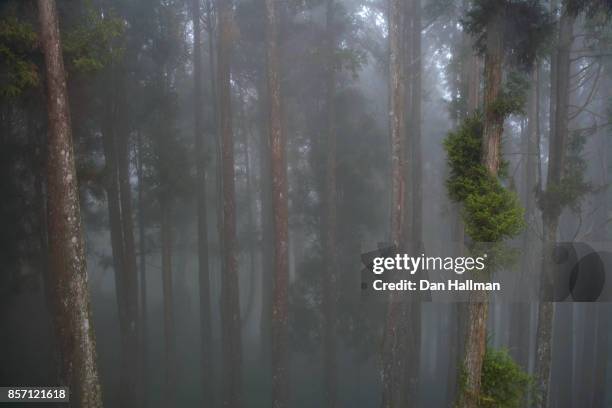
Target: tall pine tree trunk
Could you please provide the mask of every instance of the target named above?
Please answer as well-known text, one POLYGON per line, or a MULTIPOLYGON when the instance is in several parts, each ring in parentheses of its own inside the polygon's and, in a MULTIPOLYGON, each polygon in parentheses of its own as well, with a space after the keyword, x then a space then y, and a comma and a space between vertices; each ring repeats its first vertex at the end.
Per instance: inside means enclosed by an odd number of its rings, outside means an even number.
POLYGON ((72 405, 86 408, 99 408, 102 404, 96 358, 96 347, 90 307, 85 256, 71 127, 71 122, 57 12, 55 0, 38 0, 38 11, 47 85, 49 131, 47 168, 48 216, 50 279, 54 321, 59 347, 59 383, 70 387, 72 405))
POLYGON ((277 0, 265 0, 266 12, 266 37, 267 79, 269 110, 269 140, 272 182, 272 200, 275 248, 274 253, 274 283, 272 313, 272 395, 274 408, 288 408, 288 388, 289 384, 288 359, 288 265, 289 259, 288 250, 289 246, 288 237, 288 197, 286 157, 286 142, 282 127, 280 76, 279 67, 278 42, 277 0))
POLYGON ((200 350, 201 354, 200 358, 202 401, 211 401, 212 395, 210 384, 212 380, 212 352, 211 347, 212 343, 209 269, 208 248, 207 203, 206 191, 205 146, 202 121, 203 107, 201 36, 200 21, 201 17, 200 0, 192 0, 191 7, 193 26, 194 101, 194 137, 196 172, 197 206, 198 264, 199 298, 200 326, 201 345, 200 350))
POLYGON ((172 248, 173 244, 172 223, 172 211, 171 198, 167 196, 167 193, 162 193, 160 200, 160 219, 162 282, 163 306, 164 334, 165 348, 164 352, 165 364, 165 378, 164 401, 166 406, 173 406, 176 402, 176 369, 177 371, 175 328, 172 264, 172 248))
POLYGON ((147 316, 147 294, 146 247, 146 230, 144 210, 144 162, 142 134, 139 131, 137 137, 138 167, 137 171, 138 185, 138 217, 139 239, 139 267, 140 279, 139 283, 140 317, 140 343, 139 347, 140 357, 140 374, 139 376, 141 384, 140 400, 142 406, 146 406, 146 400, 148 381, 147 360, 148 350, 147 331, 148 333, 147 316))
MULTIPOLYGON (((535 213, 535 190, 537 183, 538 148, 537 150, 539 127, 539 67, 537 63, 531 75, 532 85, 529 93, 527 111, 527 126, 522 135, 522 149, 525 155, 524 176, 524 188, 525 220, 527 225, 533 225, 535 213)), ((530 319, 530 314, 531 305, 525 299, 511 304, 510 339, 510 350, 515 361, 525 370, 529 369, 531 324, 530 319)), ((522 261, 520 274, 522 278, 518 281, 524 281, 534 270, 534 245, 537 238, 529 227, 523 232, 522 243, 522 261)), ((524 289, 519 287, 514 289, 517 295, 524 289)))
MULTIPOLYGON (((123 352, 127 384, 124 384, 127 392, 122 405, 128 408, 135 407, 138 403, 138 339, 140 327, 138 305, 138 275, 133 224, 132 200, 129 165, 129 133, 126 116, 119 119, 121 136, 116 139, 117 149, 117 158, 120 195, 121 215, 121 224, 124 248, 123 252, 124 260, 123 264, 125 277, 125 303, 128 321, 127 328, 126 348, 123 352)), ((119 112, 125 112, 125 93, 120 90, 119 112)))
POLYGON ((324 388, 327 408, 335 408, 337 404, 337 364, 336 337, 337 267, 336 246, 337 224, 336 209, 337 205, 336 186, 336 112, 335 108, 336 78, 335 58, 334 11, 335 4, 333 0, 326 0, 326 49, 327 55, 326 80, 327 135, 324 192, 323 239, 324 251, 325 273, 323 280, 323 299, 324 337, 323 341, 324 353, 324 388))
POLYGON ((111 67, 110 76, 112 83, 111 89, 106 98, 105 117, 103 132, 103 142, 105 161, 107 201, 108 208, 112 251, 121 342, 120 404, 123 408, 133 406, 137 403, 138 343, 138 297, 136 259, 132 220, 131 197, 131 187, 129 181, 128 139, 125 133, 121 139, 118 134, 124 127, 120 118, 121 103, 119 99, 120 87, 116 82, 117 71, 111 67))
MULTIPOLYGON (((500 160, 500 148, 504 117, 493 108, 501 93, 502 79, 503 38, 501 28, 503 13, 499 11, 490 20, 487 25, 485 61, 484 125, 483 136, 483 151, 482 162, 491 176, 497 176, 500 160)), ((465 383, 460 392, 458 407, 463 408, 476 408, 479 403, 482 366, 486 349, 486 325, 488 314, 488 300, 485 292, 476 292, 471 295, 468 313, 467 337, 463 367, 465 378, 465 383)))
MULTIPOLYGON (((564 2, 558 30, 559 34, 557 48, 554 54, 557 69, 551 79, 551 113, 555 117, 551 122, 551 130, 549 144, 548 177, 546 190, 550 191, 558 186, 561 181, 565 158, 568 129, 569 88, 570 76, 570 52, 573 39, 573 27, 575 18, 566 11, 567 2, 564 2)), ((550 298, 551 292, 550 276, 553 272, 551 255, 557 238, 557 232, 561 208, 556 206, 542 208, 543 230, 543 250, 540 285, 541 300, 538 312, 538 323, 536 337, 536 363, 535 368, 536 384, 541 400, 539 406, 544 408, 549 406, 548 392, 550 377, 552 328, 554 312, 554 304, 545 300, 550 298)))
POLYGON ((220 134, 222 162, 223 232, 223 264, 221 301, 222 319, 223 365, 225 372, 224 379, 225 389, 223 395, 223 407, 236 408, 241 407, 242 392, 242 349, 239 290, 236 251, 235 179, 234 164, 234 150, 231 103, 230 60, 233 38, 233 17, 231 0, 218 0, 217 7, 219 40, 218 45, 217 70, 218 108, 218 130, 220 134))
MULTIPOLYGON (((399 250, 402 244, 402 231, 404 211, 404 193, 405 189, 404 174, 404 123, 404 85, 402 69, 402 46, 403 2, 399 0, 388 0, 389 72, 389 90, 390 94, 389 103, 391 159, 391 200, 390 223, 390 241, 399 250)), ((382 401, 382 408, 388 408, 397 404, 400 398, 403 369, 398 351, 401 347, 400 329, 401 307, 400 303, 392 293, 389 298, 382 352, 382 370, 381 374, 383 390, 382 401)))
POLYGON ((411 113, 412 123, 410 127, 412 135, 411 158, 412 156, 412 214, 413 216, 411 240, 414 253, 419 254, 424 251, 423 234, 423 183, 422 176, 423 160, 423 154, 421 144, 421 135, 422 111, 421 107, 422 99, 422 38, 421 0, 412 0, 412 45, 411 49, 412 53, 412 58, 410 70, 412 74, 412 78, 410 86, 411 92, 411 113))
MULTIPOLYGON (((448 385, 450 398, 455 401, 457 397, 458 387, 458 378, 464 355, 467 332, 468 309, 469 304, 463 302, 459 302, 453 305, 453 313, 456 322, 453 326, 454 330, 453 332, 454 336, 449 336, 449 341, 451 345, 449 353, 450 368, 448 385)), ((478 108, 480 104, 481 64, 481 59, 473 50, 473 40, 469 35, 465 34, 463 38, 464 46, 469 50, 463 62, 465 67, 462 78, 463 83, 461 88, 467 99, 467 109, 463 114, 461 119, 474 114, 478 108)), ((461 214, 461 205, 456 203, 453 207, 453 212, 454 220, 452 229, 453 241, 456 245, 456 256, 462 256, 464 250, 465 230, 461 214)))

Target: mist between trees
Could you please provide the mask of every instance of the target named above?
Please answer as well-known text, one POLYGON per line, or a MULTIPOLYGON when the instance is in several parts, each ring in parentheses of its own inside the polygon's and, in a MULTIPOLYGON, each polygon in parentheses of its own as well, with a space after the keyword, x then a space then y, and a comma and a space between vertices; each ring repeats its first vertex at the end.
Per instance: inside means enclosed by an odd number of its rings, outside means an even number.
POLYGON ((605 0, 333 0, 7 0, 0 3, 0 266, 0 346, 0 385, 70 385, 73 407, 461 407, 610 407, 610 305, 606 303, 550 302, 570 299, 558 276, 589 292, 609 275, 607 254, 611 218, 608 182, 612 108, 612 5, 605 0), (528 301, 504 302, 477 290, 460 302, 433 302, 427 293, 408 303, 396 292, 364 293, 363 254, 386 257, 391 247, 402 253, 478 259, 487 253, 480 280, 503 275, 517 283, 509 291, 529 290, 528 301))

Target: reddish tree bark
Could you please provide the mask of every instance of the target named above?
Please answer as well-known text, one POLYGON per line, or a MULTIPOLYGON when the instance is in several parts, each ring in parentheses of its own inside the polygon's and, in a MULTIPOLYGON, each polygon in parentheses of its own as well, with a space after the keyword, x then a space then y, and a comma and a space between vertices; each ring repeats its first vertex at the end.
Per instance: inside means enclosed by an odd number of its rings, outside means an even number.
POLYGON ((200 317, 201 355, 200 359, 202 396, 203 401, 210 401, 212 397, 212 391, 210 386, 212 379, 212 344, 209 267, 208 252, 208 238, 205 155, 205 146, 202 121, 203 109, 201 36, 200 21, 201 17, 200 0, 191 0, 191 7, 193 26, 194 101, 194 137, 195 153, 197 200, 198 269, 200 317))
POLYGON ((272 313, 272 386, 273 408, 283 408, 288 406, 288 289, 288 194, 286 160, 285 154, 286 142, 282 126, 281 99, 278 44, 277 0, 265 0, 266 12, 266 38, 267 80, 269 111, 269 140, 272 182, 272 197, 274 240, 274 283, 272 313))
POLYGON ((217 6, 218 24, 217 82, 218 90, 218 129, 220 133, 222 162, 223 232, 223 249, 224 269, 222 275, 222 286, 221 303, 222 315, 223 363, 225 374, 225 389, 223 395, 223 406, 234 408, 241 406, 242 392, 242 349, 239 292, 236 252, 235 180, 234 163, 234 150, 231 103, 230 59, 234 33, 233 28, 232 0, 218 0, 217 6))
POLYGON ((90 307, 85 256, 71 127, 71 122, 56 5, 55 0, 38 0, 38 11, 47 85, 49 131, 48 138, 47 180, 48 194, 48 219, 50 278, 54 323, 57 335, 60 357, 59 382, 70 387, 72 405, 87 408, 103 407, 96 360, 96 348, 90 307))

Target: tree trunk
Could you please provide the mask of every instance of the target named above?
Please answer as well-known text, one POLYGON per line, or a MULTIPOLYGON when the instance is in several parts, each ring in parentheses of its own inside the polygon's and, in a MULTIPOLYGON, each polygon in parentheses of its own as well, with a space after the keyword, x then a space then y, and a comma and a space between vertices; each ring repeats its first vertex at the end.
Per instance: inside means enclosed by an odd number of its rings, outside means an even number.
POLYGON ((48 226, 52 296, 54 309, 54 320, 59 346, 59 383, 70 387, 72 405, 86 408, 102 407, 101 391, 98 378, 94 332, 91 315, 83 237, 81 229, 81 220, 69 108, 56 5, 55 0, 38 0, 38 10, 47 84, 49 132, 48 139, 47 179, 48 193, 48 226))
POLYGON ((200 20, 201 16, 199 0, 192 0, 191 5, 193 28, 194 97, 194 137, 196 172, 197 209, 198 259, 199 300, 201 348, 200 364, 201 374, 202 400, 207 402, 212 400, 212 390, 210 385, 212 380, 212 342, 209 265, 208 254, 207 198, 206 193, 205 147, 202 121, 203 109, 201 34, 200 20))
POLYGON ((139 261, 140 283, 140 291, 139 295, 140 303, 140 343, 139 347, 140 351, 140 372, 141 390, 140 397, 142 406, 146 406, 147 400, 148 373, 147 366, 148 345, 147 338, 148 325, 147 324, 147 288, 146 265, 146 230, 144 210, 144 184, 143 143, 140 131, 137 136, 138 152, 138 168, 137 172, 138 182, 138 216, 139 238, 139 261))
MULTIPOLYGON (((547 192, 561 182, 568 128, 569 85, 570 79, 570 52, 573 39, 573 27, 575 18, 567 13, 565 1, 564 7, 559 24, 559 34, 558 43, 555 55, 557 68, 551 84, 551 97, 555 95, 554 108, 554 121, 551 121, 551 130, 549 144, 549 150, 547 192)), ((554 307, 552 303, 545 301, 549 297, 551 291, 550 278, 552 268, 550 256, 557 238, 557 230, 561 208, 542 208, 543 228, 543 252, 540 285, 540 297, 538 325, 536 336, 536 345, 537 353, 535 373, 536 377, 536 383, 541 399, 539 406, 543 408, 548 407, 548 391, 550 376, 552 325, 554 313, 554 307)))
MULTIPOLYGON (((402 43, 401 39, 403 19, 403 2, 399 0, 389 0, 388 20, 389 32, 389 60, 390 124, 391 166, 391 186, 390 241, 397 249, 401 248, 404 205, 404 140, 403 127, 404 114, 403 110, 404 102, 404 85, 402 69, 402 43)), ((392 293, 389 297, 385 332, 383 342, 381 378, 383 387, 382 408, 388 408, 394 406, 399 400, 399 394, 402 387, 401 378, 402 369, 401 358, 398 359, 398 349, 400 345, 399 327, 401 312, 400 304, 392 293)))
MULTIPOLYGON (((497 112, 493 108, 501 93, 502 79, 503 38, 501 30, 501 21, 503 14, 499 12, 488 21, 487 30, 485 61, 484 125, 483 138, 483 151, 482 162, 491 176, 497 176, 500 161, 500 148, 504 117, 497 112)), ((485 292, 476 292, 470 300, 468 315, 468 329, 464 362, 465 383, 461 389, 458 406, 462 408, 476 408, 479 403, 482 365, 486 349, 486 326, 488 314, 488 300, 485 292)))
POLYGON ((169 197, 163 196, 160 199, 161 222, 160 223, 161 247, 162 281, 164 326, 165 352, 165 388, 164 397, 165 405, 173 407, 176 402, 176 373, 177 367, 174 310, 172 270, 172 244, 173 240, 172 235, 171 206, 169 197))
POLYGON ((223 398, 223 407, 236 408, 241 407, 242 391, 242 348, 238 277, 236 253, 235 181, 234 162, 234 151, 231 104, 230 59, 234 32, 231 0, 218 0, 217 10, 219 35, 217 64, 218 107, 219 118, 218 125, 220 134, 222 158, 223 233, 223 249, 224 269, 222 275, 222 292, 221 297, 222 323, 223 363, 225 371, 224 380, 225 388, 223 398))
POLYGON ((260 146, 259 153, 260 169, 261 231, 261 287, 260 336, 262 365, 266 368, 271 358, 272 309, 273 269, 274 249, 272 244, 273 240, 273 222, 272 218, 270 152, 267 122, 267 112, 263 107, 267 105, 266 100, 264 80, 260 80, 258 87, 258 101, 261 108, 260 146))
POLYGON ((494 176, 497 175, 500 162, 500 148, 504 118, 494 107, 501 94, 502 85, 503 36, 501 29, 503 15, 499 11, 496 16, 492 17, 487 27, 487 32, 485 62, 484 123, 482 153, 483 154, 482 161, 490 174, 494 176))
POLYGON ((573 338, 574 329, 573 325, 574 303, 560 303, 556 306, 554 328, 555 341, 553 347, 554 356, 564 356, 555 360, 552 364, 551 387, 554 391, 551 395, 551 404, 558 408, 571 408, 573 405, 573 394, 574 380, 573 371, 574 350, 575 346, 573 338))
POLYGON ((607 394, 606 380, 608 355, 609 321, 609 315, 610 307, 609 303, 598 303, 594 305, 597 309, 597 321, 596 344, 595 354, 597 357, 594 374, 593 395, 593 408, 602 408, 606 406, 607 394))
POLYGON ((423 234, 423 192, 422 179, 423 157, 421 143, 421 128, 422 116, 421 112, 422 94, 422 42, 421 33, 422 29, 421 8, 421 0, 412 0, 412 45, 411 49, 412 53, 411 70, 412 76, 411 87, 411 112, 412 125, 410 128, 412 132, 412 150, 411 154, 412 160, 412 213, 413 217, 412 228, 411 241, 414 253, 419 254, 424 251, 423 234))
POLYGON ((119 95, 122 91, 116 81, 116 69, 110 68, 111 89, 106 99, 105 121, 103 131, 103 142, 105 161, 107 201, 109 216, 112 255, 115 274, 115 285, 119 319, 121 343, 120 400, 121 407, 134 407, 137 403, 138 345, 138 282, 132 220, 131 187, 129 181, 129 165, 127 132, 122 132, 122 137, 119 137, 119 132, 125 129, 125 123, 120 122, 126 118, 119 118, 122 107, 119 95))
MULTIPOLYGON (((537 63, 532 74, 532 86, 529 91, 527 127, 522 136, 523 138, 522 149, 525 153, 524 177, 525 219, 527 225, 534 223, 535 195, 538 162, 537 158, 538 152, 537 145, 539 129, 539 67, 537 63)), ((531 327, 530 320, 530 303, 526 303, 526 299, 517 299, 521 301, 513 303, 511 307, 510 350, 515 361, 525 370, 529 369, 531 327)), ((521 281, 528 278, 534 270, 534 245, 537 238, 528 227, 523 234, 522 250, 521 281)), ((514 288, 517 296, 524 288, 514 288)))
POLYGON ((333 0, 326 0, 326 7, 327 74, 326 81, 327 133, 324 200, 323 231, 324 259, 326 268, 323 283, 323 294, 324 338, 323 342, 324 352, 324 388, 327 408, 335 408, 337 404, 337 362, 336 337, 337 267, 336 245, 337 225, 336 209, 337 205, 336 186, 336 112, 335 108, 336 80, 335 55, 336 43, 334 32, 334 11, 335 5, 333 0))
POLYGON ((272 182, 272 200, 275 248, 274 255, 274 284, 272 314, 272 393, 273 401, 272 406, 276 408, 286 408, 288 404, 288 388, 289 384, 288 359, 288 222, 288 194, 286 160, 285 154, 286 142, 282 127, 281 99, 278 44, 278 36, 276 0, 265 0, 266 12, 266 34, 267 80, 269 111, 269 140, 272 182))
MULTIPOLYGON (((121 136, 116 139, 121 211, 121 224, 124 248, 123 252, 124 260, 123 265, 125 278, 125 303, 128 320, 126 338, 126 348, 123 352, 126 374, 126 393, 121 405, 129 408, 134 407, 138 404, 138 338, 140 327, 138 316, 138 275, 133 226, 132 200, 129 167, 129 132, 126 125, 127 118, 121 117, 120 121, 121 136)), ((125 112, 124 97, 123 90, 121 94, 119 104, 119 111, 125 112)))

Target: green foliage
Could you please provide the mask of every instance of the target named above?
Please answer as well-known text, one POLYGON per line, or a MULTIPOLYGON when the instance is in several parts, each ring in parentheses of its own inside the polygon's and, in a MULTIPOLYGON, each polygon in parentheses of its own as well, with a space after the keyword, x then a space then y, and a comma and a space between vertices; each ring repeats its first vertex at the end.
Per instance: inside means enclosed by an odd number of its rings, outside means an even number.
POLYGON ((481 383, 480 408, 517 408, 521 406, 529 390, 533 388, 533 380, 511 357, 505 349, 497 350, 488 347, 484 358, 481 377, 481 383))
POLYGON ((19 95, 28 88, 36 86, 39 82, 39 76, 36 66, 32 61, 30 54, 35 50, 37 41, 37 36, 34 30, 30 24, 18 21, 17 17, 9 16, 0 20, 0 97, 5 98, 13 98, 19 95))
POLYGON ((503 46, 506 58, 511 65, 526 68, 530 67, 538 54, 551 38, 554 25, 552 16, 542 5, 538 0, 503 0, 499 1, 481 0, 476 0, 462 22, 467 32, 476 37, 475 47, 479 52, 484 54, 486 47, 487 30, 491 22, 496 20, 503 37, 503 46))
POLYGON ((506 117, 512 114, 523 114, 523 108, 525 104, 526 92, 529 87, 528 77, 523 73, 518 71, 511 71, 505 81, 501 94, 495 102, 491 105, 491 109, 500 117, 506 117))
POLYGON ((503 187, 499 179, 488 174, 487 170, 481 163, 483 128, 480 114, 467 118, 459 129, 450 133, 444 142, 444 146, 447 153, 450 170, 450 175, 447 181, 447 187, 451 200, 464 203, 464 211, 463 216, 469 236, 476 242, 497 242, 519 233, 523 226, 523 211, 520 205, 516 194, 503 187))
POLYGON ((582 202, 586 195, 594 191, 594 187, 587 181, 585 181, 585 175, 587 168, 587 164, 582 156, 586 139, 585 135, 581 132, 572 132, 570 136, 566 150, 566 155, 561 182, 557 184, 549 182, 545 190, 537 195, 537 201, 540 208, 551 214, 560 214, 563 208, 567 207, 575 213, 579 212, 582 202))
POLYGON ((511 237, 519 233, 523 227, 523 210, 516 194, 503 187, 497 178, 487 176, 479 180, 480 184, 477 190, 467 196, 464 204, 466 231, 473 240, 480 242, 496 242, 506 237, 511 237))
POLYGON ((75 27, 64 35, 63 42, 63 48, 66 60, 70 69, 80 73, 88 73, 97 72, 107 65, 121 56, 123 52, 123 47, 116 41, 121 38, 124 32, 124 24, 121 19, 111 16, 103 16, 98 12, 90 10, 84 18, 82 23, 75 27))

